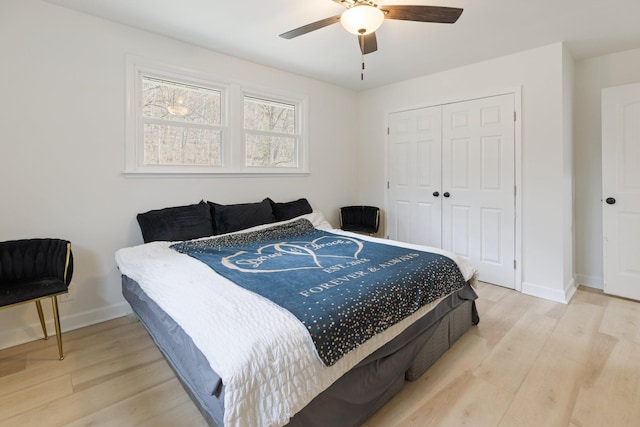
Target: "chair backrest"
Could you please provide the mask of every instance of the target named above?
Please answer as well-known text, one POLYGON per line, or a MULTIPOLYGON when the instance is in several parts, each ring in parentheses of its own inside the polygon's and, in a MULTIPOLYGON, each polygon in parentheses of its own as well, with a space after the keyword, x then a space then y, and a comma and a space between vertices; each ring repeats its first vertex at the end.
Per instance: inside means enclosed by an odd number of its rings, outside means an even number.
POLYGON ((0 283, 21 282, 43 279, 57 279, 69 285, 73 272, 73 258, 69 242, 64 239, 26 239, 0 242, 0 283))
POLYGON ((377 232, 379 228, 380 209, 376 207, 362 205, 364 206, 348 206, 340 208, 340 217, 341 229, 349 231, 365 232, 368 233, 373 234, 377 232))

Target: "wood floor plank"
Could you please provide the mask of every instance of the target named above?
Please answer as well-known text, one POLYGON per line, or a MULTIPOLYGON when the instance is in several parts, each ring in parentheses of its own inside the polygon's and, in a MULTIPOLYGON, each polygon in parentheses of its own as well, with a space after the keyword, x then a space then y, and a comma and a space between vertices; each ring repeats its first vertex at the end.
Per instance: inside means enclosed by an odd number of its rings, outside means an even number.
POLYGON ((94 412, 67 425, 67 427, 79 427, 93 425, 98 425, 102 427, 121 427, 124 419, 128 425, 137 425, 153 418, 156 413, 163 413, 189 400, 188 396, 177 379, 174 378, 167 381, 128 398, 117 402, 101 410, 94 412))
MULTIPOLYGON (((70 346, 64 360, 60 361, 56 359, 43 359, 26 355, 29 359, 26 369, 18 371, 2 378, 0 385, 0 397, 10 394, 43 381, 47 381, 62 375, 81 372, 84 368, 111 361, 116 361, 131 352, 135 352, 141 348, 150 348, 154 345, 140 324, 132 323, 123 328, 117 325, 111 332, 112 336, 103 336, 102 340, 88 342, 83 339, 76 340, 74 345, 70 346)), ((33 351, 40 356, 41 349, 37 349, 33 351)))
POLYGON ((507 290, 507 292, 500 302, 481 314, 481 320, 478 328, 473 331, 486 339, 489 347, 492 348, 504 337, 521 316, 529 310, 532 303, 535 298, 518 293, 512 290, 507 290))
MULTIPOLYGON (((137 327, 136 323, 128 323, 114 328, 99 331, 94 334, 87 335, 71 339, 67 339, 67 335, 63 334, 63 346, 65 355, 65 359, 72 354, 84 351, 86 349, 97 352, 101 349, 106 349, 122 341, 135 341, 145 336, 145 331, 137 327)), ((57 346, 54 353, 56 357, 52 357, 50 349, 45 348, 28 352, 28 361, 38 363, 42 361, 48 361, 52 363, 58 362, 57 351, 57 346)), ((56 346, 55 340, 53 340, 52 347, 56 346)))
POLYGON ((125 352, 120 353, 117 357, 111 358, 103 362, 94 364, 80 369, 76 369, 72 372, 71 377, 73 388, 77 392, 109 379, 159 360, 164 360, 162 355, 158 349, 154 346, 145 345, 145 341, 140 341, 139 344, 142 349, 130 348, 125 352))
POLYGON ((594 356, 589 363, 595 366, 589 370, 577 397, 571 419, 571 425, 584 427, 593 426, 636 426, 640 424, 640 367, 638 356, 640 352, 640 344, 605 335, 602 335, 602 342, 606 349, 596 350, 594 356))
POLYGON ((423 427, 438 426, 468 426, 472 427, 483 426, 494 426, 498 424, 503 414, 511 403, 512 393, 500 387, 494 385, 480 378, 469 376, 466 382, 460 384, 460 388, 456 390, 455 396, 448 401, 443 400, 439 403, 447 406, 447 411, 438 411, 435 404, 431 402, 426 403, 419 410, 399 423, 403 426, 423 427), (430 411, 424 410, 430 406, 430 411), (486 399, 489 395, 492 399, 486 399))
POLYGON ((449 351, 432 366, 419 378, 413 382, 407 382, 399 393, 391 399, 391 401, 372 416, 365 423, 366 427, 384 427, 399 426, 398 422, 417 411, 421 411, 424 415, 428 415, 431 410, 437 410, 437 400, 446 401, 451 395, 455 395, 455 390, 461 389, 467 377, 471 376, 472 372, 488 354, 489 350, 485 339, 473 333, 467 333, 460 338, 449 351), (430 407, 424 406, 425 402, 430 402, 434 405, 430 407))
POLYGON ((56 400, 25 413, 0 421, 0 427, 26 426, 41 426, 43 420, 47 420, 47 425, 52 427, 57 426, 63 426, 129 397, 145 391, 174 377, 173 373, 164 360, 161 360, 139 368, 95 386, 56 400))
MULTIPOLYGON (((19 358, 26 358, 26 354, 37 353, 38 350, 45 351, 44 358, 56 361, 58 360, 57 340, 54 334, 46 340, 39 339, 15 346, 0 350, 0 361, 19 358)), ((137 319, 132 316, 123 316, 123 317, 77 329, 72 331, 63 332, 63 346, 66 351, 68 345, 74 341, 89 336, 94 336, 104 331, 113 331, 119 327, 125 325, 129 325, 137 323, 137 319)))
POLYGON ((521 385, 523 381, 558 321, 548 317, 528 310, 493 348, 478 368, 474 370, 474 376, 481 378, 494 385, 511 393, 515 393, 521 385))
POLYGON ((178 426, 201 427, 206 427, 208 426, 205 420, 199 412, 192 401, 189 400, 167 411, 159 412, 153 417, 139 424, 138 427, 173 427, 178 426))
POLYGON ((2 418, 10 418, 19 414, 25 413, 41 406, 68 396, 72 395, 73 391, 70 378, 67 374, 32 386, 15 393, 6 396, 0 399, 0 413, 2 418))
POLYGON ((598 331, 604 312, 604 308, 599 306, 585 305, 571 305, 566 311, 564 316, 560 320, 543 349, 545 353, 559 357, 566 357, 574 360, 580 363, 584 363, 585 359, 588 355, 588 351, 592 345, 592 341, 598 331))
POLYGON ((544 354, 538 358, 502 419, 498 425, 506 427, 517 426, 567 426, 571 417, 572 410, 580 385, 583 370, 575 361, 565 357, 558 357, 544 354))
POLYGON ((517 424, 531 426, 539 425, 552 426, 564 426, 568 425, 579 390, 585 378, 590 352, 595 345, 597 331, 604 312, 604 307, 579 303, 569 305, 555 327, 516 394, 500 425, 509 426, 517 424))
POLYGON ((635 342, 640 344, 640 304, 633 301, 616 298, 612 298, 606 308, 599 331, 619 338, 635 342))
POLYGON ((21 358, 17 359, 10 359, 0 360, 0 379, 9 375, 15 374, 15 373, 24 371, 27 365, 26 358, 21 358))

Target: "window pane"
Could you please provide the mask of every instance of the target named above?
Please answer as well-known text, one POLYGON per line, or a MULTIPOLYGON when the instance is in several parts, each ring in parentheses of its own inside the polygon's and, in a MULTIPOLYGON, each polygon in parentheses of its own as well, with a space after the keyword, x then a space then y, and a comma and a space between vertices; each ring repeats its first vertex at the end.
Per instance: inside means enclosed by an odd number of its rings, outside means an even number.
POLYGON ((248 130, 256 130, 274 132, 288 134, 295 134, 296 130, 295 123, 295 105, 293 105, 256 98, 248 97, 244 97, 244 128, 248 130))
POLYGON ((165 81, 144 76, 143 81, 143 116, 151 118, 190 123, 220 126, 221 122, 221 92, 216 90, 165 81))
POLYGON ((245 136, 246 146, 246 166, 253 167, 297 167, 297 150, 296 139, 292 137, 280 137, 260 135, 247 133, 245 136))
POLYGON ((192 165, 221 166, 221 132, 216 130, 152 124, 144 124, 145 139, 144 144, 144 165, 192 165))

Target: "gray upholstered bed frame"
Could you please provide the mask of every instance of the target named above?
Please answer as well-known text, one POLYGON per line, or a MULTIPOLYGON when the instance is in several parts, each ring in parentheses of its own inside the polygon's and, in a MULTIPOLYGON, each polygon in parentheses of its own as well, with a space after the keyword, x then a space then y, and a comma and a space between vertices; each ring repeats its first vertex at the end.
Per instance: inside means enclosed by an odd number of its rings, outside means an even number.
MULTIPOLYGON (((474 301, 477 297, 471 286, 467 286, 447 297, 433 310, 413 324, 394 339, 370 355, 319 395, 290 420, 290 426, 357 426, 399 392, 406 380, 413 381, 423 373, 466 331, 479 320, 474 301)), ((208 362, 193 344, 187 334, 143 292, 134 280, 122 276, 123 295, 150 334, 209 425, 222 427, 223 421, 224 387, 218 375, 210 369, 208 362)))

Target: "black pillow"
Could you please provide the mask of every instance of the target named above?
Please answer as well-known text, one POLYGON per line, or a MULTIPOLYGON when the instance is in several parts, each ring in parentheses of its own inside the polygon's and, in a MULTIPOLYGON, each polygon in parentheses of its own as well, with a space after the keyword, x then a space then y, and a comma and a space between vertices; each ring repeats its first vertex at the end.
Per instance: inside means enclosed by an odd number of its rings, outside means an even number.
POLYGON ((289 202, 281 203, 277 203, 269 199, 273 210, 273 212, 277 221, 283 221, 291 219, 302 215, 314 212, 306 198, 302 198, 297 200, 289 202))
POLYGON ((213 223, 210 209, 206 202, 202 201, 197 204, 160 209, 138 214, 137 219, 145 243, 156 241, 176 241, 187 240, 214 235, 213 223))
POLYGON ((225 205, 209 202, 212 211, 212 215, 215 220, 215 227, 217 235, 241 230, 255 226, 265 224, 272 223, 276 221, 269 199, 265 199, 261 202, 225 205))

